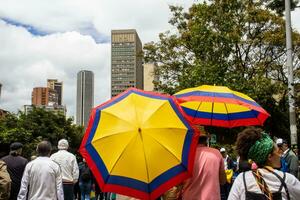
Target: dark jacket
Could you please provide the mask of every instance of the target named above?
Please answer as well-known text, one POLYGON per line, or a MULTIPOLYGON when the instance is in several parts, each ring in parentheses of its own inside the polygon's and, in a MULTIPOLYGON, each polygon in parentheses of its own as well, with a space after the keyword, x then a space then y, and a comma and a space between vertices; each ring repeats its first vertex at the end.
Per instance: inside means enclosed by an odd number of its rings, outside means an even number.
POLYGON ((296 177, 298 176, 298 158, 295 154, 290 148, 287 153, 284 156, 284 158, 288 165, 288 172, 292 174, 296 177))
POLYGON ((2 160, 6 163, 8 172, 12 181, 11 190, 11 194, 10 199, 13 200, 17 199, 18 193, 19 193, 22 176, 26 165, 28 163, 27 159, 23 158, 22 156, 14 155, 9 155, 2 158, 2 160))

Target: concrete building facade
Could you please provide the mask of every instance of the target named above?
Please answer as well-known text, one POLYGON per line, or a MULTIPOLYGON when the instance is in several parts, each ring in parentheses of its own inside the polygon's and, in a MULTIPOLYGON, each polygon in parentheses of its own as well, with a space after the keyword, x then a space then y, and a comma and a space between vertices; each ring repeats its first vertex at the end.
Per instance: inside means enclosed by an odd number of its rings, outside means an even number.
POLYGON ((144 65, 144 90, 147 91, 155 91, 155 87, 154 82, 158 81, 158 77, 155 73, 155 71, 156 65, 153 63, 147 63, 145 64, 144 65))
POLYGON ((77 73, 77 91, 76 112, 76 124, 78 125, 87 126, 90 114, 91 109, 93 108, 94 100, 94 75, 92 71, 83 70, 77 73))
POLYGON ((50 88, 46 87, 34 87, 32 93, 32 105, 46 105, 44 106, 58 105, 58 96, 56 91, 50 88))
POLYGON ((57 103, 58 105, 62 105, 62 98, 63 86, 63 82, 58 82, 58 80, 56 79, 47 79, 47 87, 53 89, 51 90, 55 90, 57 94, 57 103))
POLYGON ((140 39, 135 29, 127 29, 125 30, 112 30, 111 33, 111 96, 113 97, 131 87, 135 87, 143 90, 143 78, 144 74, 143 69, 142 44, 140 39))

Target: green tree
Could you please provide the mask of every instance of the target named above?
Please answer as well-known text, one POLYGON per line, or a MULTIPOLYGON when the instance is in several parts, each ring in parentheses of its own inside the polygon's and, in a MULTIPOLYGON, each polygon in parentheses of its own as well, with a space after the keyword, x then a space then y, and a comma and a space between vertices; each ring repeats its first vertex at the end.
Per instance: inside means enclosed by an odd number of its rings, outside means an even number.
MULTIPOLYGON (((287 134, 288 127, 287 106, 286 96, 287 92, 287 81, 285 63, 285 31, 284 20, 276 13, 265 7, 265 2, 261 1, 217 0, 212 0, 202 3, 193 4, 186 13, 181 7, 169 6, 173 16, 169 22, 176 27, 176 31, 168 31, 159 35, 160 40, 156 43, 152 42, 144 45, 145 60, 157 63, 156 73, 160 80, 154 83, 158 90, 171 94, 185 88, 208 84, 225 85, 233 89, 247 94, 257 101, 273 116, 267 123, 267 129, 276 135, 287 134)), ((295 73, 299 68, 299 55, 300 37, 298 33, 294 32, 294 49, 295 73)), ((296 81, 300 79, 295 76, 296 81)))
POLYGON ((37 144, 42 140, 46 140, 50 141, 55 149, 57 144, 58 140, 65 138, 69 141, 70 145, 71 151, 75 152, 78 148, 80 144, 83 133, 83 127, 77 126, 73 124, 73 120, 71 118, 67 118, 61 114, 55 114, 38 108, 34 108, 32 112, 31 112, 26 115, 22 112, 19 112, 18 115, 13 114, 9 114, 0 120, 0 142, 1 146, 8 147, 10 143, 18 141, 24 144, 24 154, 27 158, 31 155, 35 154, 35 149, 37 144))
MULTIPOLYGON (((285 0, 265 0, 266 4, 268 8, 275 11, 278 15, 282 16, 285 10, 285 0)), ((298 0, 290 0, 291 4, 291 10, 294 10, 297 6, 299 2, 298 0)))

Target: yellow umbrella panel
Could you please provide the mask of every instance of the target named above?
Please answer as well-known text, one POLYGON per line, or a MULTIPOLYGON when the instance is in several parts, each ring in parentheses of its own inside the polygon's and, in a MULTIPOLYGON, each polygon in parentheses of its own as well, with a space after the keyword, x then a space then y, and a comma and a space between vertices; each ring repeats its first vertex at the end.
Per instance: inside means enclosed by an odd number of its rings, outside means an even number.
POLYGON ((190 175, 197 141, 198 134, 185 118, 184 114, 180 107, 172 97, 150 92, 146 92, 135 89, 130 89, 115 98, 93 109, 88 127, 81 145, 80 151, 94 174, 102 190, 118 193, 142 199, 154 199, 173 186, 182 181, 190 175))

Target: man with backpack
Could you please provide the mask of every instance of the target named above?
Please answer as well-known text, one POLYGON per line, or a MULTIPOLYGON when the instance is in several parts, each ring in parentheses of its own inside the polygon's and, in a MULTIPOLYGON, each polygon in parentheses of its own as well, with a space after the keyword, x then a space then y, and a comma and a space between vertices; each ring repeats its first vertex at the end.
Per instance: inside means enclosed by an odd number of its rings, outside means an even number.
POLYGON ((81 200, 90 200, 90 195, 93 188, 92 174, 84 158, 83 161, 79 166, 79 184, 81 195, 81 200))
POLYGON ((10 176, 7 170, 6 163, 4 161, 0 160, 0 200, 5 200, 9 199, 11 187, 11 181, 10 176))
POLYGON ((284 172, 288 172, 292 174, 296 177, 298 176, 298 159, 294 152, 289 148, 287 141, 280 138, 276 141, 277 146, 281 149, 282 153, 283 153, 281 159, 281 170, 284 172))

